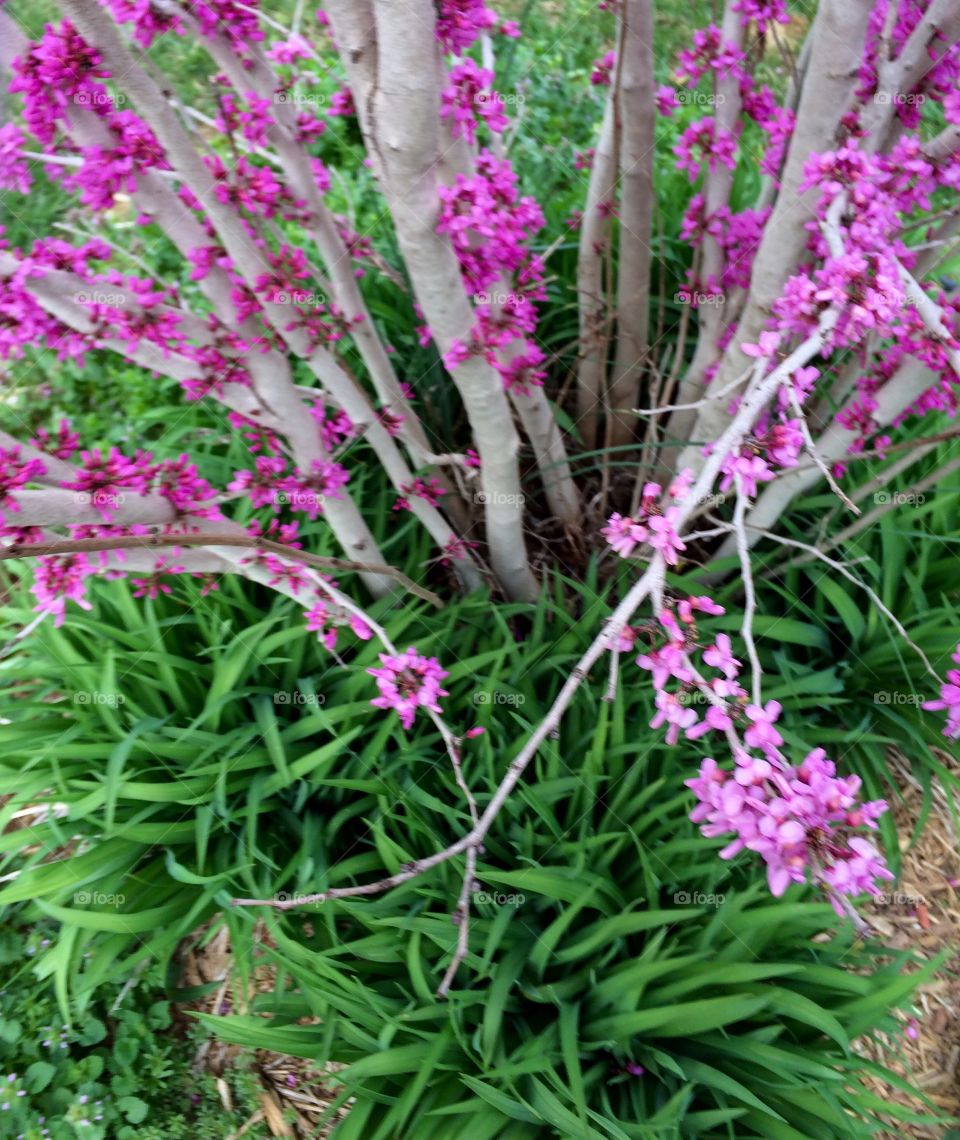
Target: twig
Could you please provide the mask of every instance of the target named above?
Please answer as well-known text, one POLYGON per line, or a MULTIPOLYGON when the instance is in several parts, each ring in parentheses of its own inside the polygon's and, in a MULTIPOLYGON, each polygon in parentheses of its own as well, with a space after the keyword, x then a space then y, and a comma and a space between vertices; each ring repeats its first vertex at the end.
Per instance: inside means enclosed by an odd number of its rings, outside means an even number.
MULTIPOLYGON (((880 504, 836 534, 830 537, 824 545, 818 544, 818 550, 833 549, 852 538, 858 533, 874 523, 880 517, 908 501, 911 495, 916 495, 937 484, 946 476, 960 468, 960 457, 956 457, 929 475, 913 484, 908 491, 889 495, 886 502, 880 504)), ((789 565, 798 564, 798 560, 794 559, 789 565)))
POLYGON ((808 453, 832 490, 851 512, 859 516, 861 511, 842 489, 834 478, 827 465, 818 452, 810 431, 808 423, 794 386, 792 382, 788 382, 785 386, 787 390, 791 406, 798 419, 802 436, 808 453))
POLYGON ((828 556, 822 551, 806 543, 781 536, 761 528, 750 527, 762 536, 778 543, 802 550, 811 558, 818 559, 838 572, 845 578, 865 591, 875 606, 893 625, 902 638, 919 656, 928 672, 940 683, 942 679, 933 667, 925 653, 910 637, 902 623, 882 601, 873 589, 849 570, 845 564, 828 556))
POLYGON ((745 594, 745 603, 741 631, 741 635, 746 645, 752 672, 752 691, 754 703, 760 704, 761 683, 760 678, 762 672, 753 633, 753 622, 756 610, 756 596, 745 526, 745 517, 747 498, 740 479, 737 475, 736 480, 737 495, 734 512, 734 524, 737 548, 741 566, 742 578, 745 594))
POLYGON ((632 409, 633 414, 650 416, 682 410, 695 410, 706 404, 708 400, 718 399, 741 385, 743 381, 747 379, 754 370, 752 364, 750 368, 746 370, 719 392, 710 392, 709 396, 692 403, 671 405, 642 409, 632 409))
POLYGON ((960 375, 960 350, 952 346, 954 338, 940 306, 931 298, 908 270, 898 261, 897 266, 909 300, 913 305, 935 340, 943 346, 954 372, 960 375))
POLYGON ((619 668, 620 651, 615 645, 611 645, 609 656, 609 678, 607 690, 604 696, 604 700, 612 703, 616 698, 619 668))
POLYGON ((466 851, 466 864, 463 882, 457 904, 452 917, 458 928, 457 942, 454 953, 437 991, 437 997, 445 997, 448 993, 460 964, 466 957, 469 951, 469 908, 470 896, 475 887, 475 877, 477 854, 477 846, 469 846, 466 851))

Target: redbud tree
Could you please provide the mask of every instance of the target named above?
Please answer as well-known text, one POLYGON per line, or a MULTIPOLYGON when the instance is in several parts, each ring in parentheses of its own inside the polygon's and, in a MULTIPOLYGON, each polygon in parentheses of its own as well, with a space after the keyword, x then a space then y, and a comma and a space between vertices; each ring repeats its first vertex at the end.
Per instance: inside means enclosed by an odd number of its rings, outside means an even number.
MULTIPOLYGON (((841 775, 823 750, 788 756, 755 644, 754 546, 763 538, 855 585, 908 644, 908 632, 862 577, 830 551, 884 512, 860 510, 868 488, 854 459, 902 450, 902 425, 957 408, 959 300, 938 287, 936 272, 960 226, 960 8, 954 0, 822 0, 798 50, 786 0, 726 0, 718 23, 698 30, 658 86, 652 0, 601 2, 615 37, 589 77, 605 105, 590 152, 570 157, 570 178, 583 185, 581 209, 555 234, 510 159, 519 101, 498 85, 498 55, 524 30, 476 0, 335 0, 292 28, 251 0, 58 0, 60 17, 31 42, 10 7, 0 8, 1 67, 18 120, 0 127, 0 186, 26 193, 39 166, 88 214, 84 241, 43 234, 23 249, 0 241, 0 355, 15 362, 28 346, 78 364, 102 352, 179 384, 183 400, 215 404, 250 458, 228 483, 212 485, 192 458, 97 446, 64 421, 57 431, 0 438, 1 555, 31 565, 38 620, 69 621, 94 576, 131 578, 138 594, 156 596, 177 576, 238 575, 293 598, 323 645, 349 665, 351 639, 378 639, 384 652, 370 676, 371 714, 434 722, 469 810, 473 827, 448 847, 377 882, 327 891, 313 900, 378 893, 462 855, 465 881, 455 912, 460 942, 439 989, 446 993, 468 948, 470 894, 484 839, 531 760, 597 665, 614 700, 619 684, 650 681, 666 742, 695 741, 705 758, 689 783, 693 816, 708 836, 727 836, 724 858, 747 848, 762 860, 774 895, 805 879, 820 885, 840 913, 858 921, 852 900, 891 876, 870 834, 886 804, 862 799, 856 774, 841 775), (565 683, 546 718, 504 763, 500 786, 477 798, 461 762, 477 729, 446 700, 444 663, 391 640, 369 611, 369 599, 410 592, 436 604, 479 587, 512 601, 531 601, 553 566, 541 532, 605 560, 626 559, 632 582, 565 683), (677 334, 667 352, 654 321, 656 173, 667 159, 688 181, 680 238, 691 254, 677 334), (369 305, 371 281, 409 297, 412 333, 437 352, 462 415, 455 425, 428 415, 410 367, 369 305), (331 207, 330 131, 349 119, 364 141, 363 169, 393 232, 386 251, 331 207), (378 549, 356 474, 373 465, 436 548, 429 571, 391 566, 378 549), (574 297, 580 333, 573 367, 564 369, 538 333, 556 297, 549 258, 560 241, 579 242, 574 297), (722 609, 708 593, 687 597, 670 583, 679 566, 719 560, 737 563, 743 598, 739 635, 700 633, 722 609), (168 36, 203 51, 216 114, 187 106, 150 54, 168 36), (160 273, 97 234, 119 197, 131 202, 137 228, 175 250, 180 269, 160 273), (835 531, 806 544, 779 532, 791 502, 822 481, 839 504, 835 531), (576 458, 616 453, 628 481, 579 477, 576 458), (342 553, 325 558, 307 550, 297 525, 322 518, 342 553), (770 54, 782 56, 790 80, 775 92, 761 79, 770 54), (342 84, 327 106, 310 95, 332 69, 342 84), (746 169, 756 190, 745 207, 734 180, 746 169), (688 126, 665 133, 666 121, 693 107, 688 126), (255 510, 254 523, 236 521, 242 500, 255 510)), ((912 643, 930 676, 929 708, 947 713, 946 736, 960 736, 960 669, 942 676, 912 643)))

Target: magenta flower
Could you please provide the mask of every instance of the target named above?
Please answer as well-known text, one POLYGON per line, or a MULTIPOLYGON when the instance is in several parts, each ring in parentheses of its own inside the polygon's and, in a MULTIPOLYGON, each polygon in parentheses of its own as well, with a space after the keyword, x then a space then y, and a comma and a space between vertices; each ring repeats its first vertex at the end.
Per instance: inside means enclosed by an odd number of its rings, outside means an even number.
POLYGON ((754 453, 747 445, 727 454, 722 461, 721 468, 722 477, 719 485, 721 492, 725 493, 735 486, 748 498, 755 498, 758 492, 760 483, 772 481, 776 475, 764 457, 754 453))
POLYGON ((783 742, 783 738, 774 726, 782 710, 780 703, 776 701, 769 701, 766 706, 748 705, 746 709, 746 716, 751 722, 744 735, 745 742, 749 747, 761 749, 766 755, 774 753, 783 742))
POLYGON ((510 123, 503 109, 503 100, 492 88, 494 76, 490 70, 479 67, 474 61, 468 58, 450 70, 450 84, 442 92, 441 117, 452 119, 452 134, 455 139, 464 136, 470 144, 475 141, 478 118, 483 120, 492 132, 501 133, 510 123))
POLYGON ((726 634, 720 632, 717 636, 714 644, 705 649, 702 656, 704 663, 720 670, 728 680, 736 679, 742 663, 732 656, 731 638, 726 634))
MULTIPOLYGON (((482 33, 497 27, 499 22, 497 14, 480 0, 438 0, 437 5, 438 12, 436 28, 436 34, 445 51, 459 55, 469 48, 482 33)), ((508 35, 512 35, 514 28, 505 24, 501 30, 508 35)))
MULTIPOLYGON (((933 711, 946 710, 948 715, 946 724, 943 730, 943 735, 952 738, 960 738, 960 669, 952 669, 947 672, 947 680, 941 687, 939 699, 922 703, 922 707, 927 710, 933 711)), ((953 661, 960 665, 960 645, 951 657, 953 661)))
POLYGON ((32 183, 32 178, 28 164, 22 157, 25 141, 23 134, 15 124, 7 123, 0 127, 0 189, 12 189, 24 194, 28 192, 32 183))
POLYGON ((676 694, 661 690, 657 692, 655 700, 657 711, 650 723, 650 728, 658 728, 665 724, 667 725, 665 740, 668 745, 676 745, 681 730, 685 730, 696 724, 698 718, 695 710, 682 702, 681 698, 676 694))
POLYGON ((440 697, 448 696, 448 692, 440 688, 440 682, 449 674, 439 666, 437 658, 429 658, 418 655, 412 647, 398 657, 380 653, 381 668, 370 668, 366 671, 376 678, 380 695, 370 701, 373 706, 385 709, 394 708, 398 713, 405 729, 412 726, 417 708, 421 707, 437 713, 442 711, 438 702, 440 697))
POLYGON ((21 459, 19 446, 8 449, 0 448, 0 525, 6 524, 4 510, 14 513, 19 512, 20 508, 13 492, 43 475, 47 466, 39 459, 21 459))
POLYGON ((888 808, 884 801, 856 802, 860 784, 858 777, 840 778, 821 748, 810 753, 798 768, 791 768, 780 755, 763 760, 738 749, 734 779, 711 758, 704 759, 698 776, 686 782, 700 801, 690 815, 706 836, 713 837, 732 833, 734 837, 719 854, 727 859, 746 849, 758 853, 766 864, 769 889, 779 897, 791 883, 803 882, 807 876, 824 888, 834 908, 841 916, 850 913, 841 896, 880 893, 879 882, 893 878, 877 848, 851 829, 861 827, 876 828, 876 820, 888 808))
POLYGON ((679 514, 679 507, 668 507, 662 515, 653 515, 648 519, 649 535, 648 540, 651 546, 663 555, 665 562, 669 565, 676 565, 678 561, 678 555, 686 550, 686 546, 680 538, 677 529, 677 518, 679 514))
POLYGON ((675 89, 671 86, 665 85, 661 85, 656 89, 655 98, 658 113, 666 117, 671 117, 675 109, 680 106, 675 89))
POLYGON ((601 533, 614 551, 622 557, 629 557, 633 552, 636 546, 647 540, 648 534, 647 529, 639 522, 628 516, 623 516, 618 513, 613 513, 608 521, 607 526, 602 529, 601 533))
POLYGON ((741 345, 741 350, 744 354, 753 358, 769 358, 775 355, 782 337, 780 333, 768 330, 760 333, 758 343, 745 343, 741 345))
POLYGON ((590 78, 590 82, 595 86, 610 86, 612 81, 612 74, 616 61, 616 52, 610 51, 601 58, 594 62, 590 78))

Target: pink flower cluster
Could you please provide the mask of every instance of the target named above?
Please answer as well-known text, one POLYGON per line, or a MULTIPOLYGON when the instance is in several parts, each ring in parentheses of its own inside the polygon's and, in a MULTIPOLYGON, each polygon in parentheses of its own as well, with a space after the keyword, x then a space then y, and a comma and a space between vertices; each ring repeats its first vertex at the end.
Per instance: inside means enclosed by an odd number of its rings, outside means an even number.
POLYGON ((69 190, 79 192, 81 201, 95 210, 106 210, 114 207, 116 193, 136 193, 138 176, 150 169, 169 169, 163 150, 150 128, 133 111, 119 110, 110 112, 103 116, 103 121, 114 141, 112 147, 99 146, 83 148, 80 153, 83 160, 82 168, 64 177, 64 186, 69 190))
POLYGON ((410 498, 420 498, 435 507, 439 505, 441 496, 447 492, 435 477, 428 477, 418 477, 410 484, 404 484, 400 486, 401 494, 393 504, 393 510, 410 510, 410 498))
POLYGON ((647 483, 644 488, 637 517, 613 514, 601 532, 611 547, 622 557, 630 557, 637 547, 645 543, 661 554, 668 565, 677 565, 678 557, 687 548, 679 536, 680 503, 685 499, 692 481, 692 472, 687 468, 674 481, 668 492, 675 502, 664 509, 659 505, 662 491, 657 483, 647 483))
POLYGON ((860 833, 862 828, 876 829, 878 817, 888 808, 884 800, 859 802, 861 781, 858 776, 837 777, 835 765, 821 748, 810 751, 799 765, 791 767, 776 745, 781 740, 772 723, 779 711, 771 701, 769 718, 760 722, 765 729, 751 749, 737 748, 733 773, 721 769, 713 758, 703 759, 698 777, 685 781, 700 801, 691 816, 708 838, 732 833, 734 837, 719 854, 728 859, 745 849, 758 853, 767 865, 768 886, 774 895, 781 896, 790 884, 803 882, 807 876, 824 888, 838 915, 849 915, 852 909, 843 897, 882 893, 880 883, 894 878, 877 848, 860 833))
MULTIPOLYGON (((175 521, 166 525, 167 530, 202 519, 221 518, 215 491, 201 476, 185 454, 170 460, 155 461, 148 452, 139 452, 132 460, 114 448, 105 454, 96 448, 82 453, 74 474, 56 485, 62 490, 74 491, 78 506, 92 506, 103 520, 103 524, 64 524, 72 537, 79 539, 128 535, 146 535, 149 528, 143 525, 121 526, 112 525, 116 512, 129 497, 154 495, 169 501, 175 521)), ((32 591, 37 599, 37 612, 54 614, 57 626, 63 621, 68 600, 89 609, 85 596, 87 578, 107 569, 106 555, 74 555, 41 557, 36 564, 32 591)), ((48 471, 42 459, 22 457, 18 449, 0 450, 0 537, 21 544, 41 541, 48 536, 41 527, 18 528, 11 516, 20 513, 16 492, 48 471)), ((34 442, 62 460, 72 457, 79 440, 64 420, 55 437, 42 430, 34 442)), ((137 590, 155 597, 157 589, 166 592, 159 575, 183 572, 183 567, 160 556, 151 579, 138 580, 137 590)), ((122 577, 123 570, 112 569, 109 574, 122 577)), ((120 562, 125 557, 122 551, 115 555, 120 562)), ((44 482, 53 491, 49 477, 44 482)))
POLYGON ((766 33, 768 25, 773 22, 787 25, 790 21, 786 0, 733 0, 732 9, 740 13, 744 24, 748 24, 752 21, 756 23, 758 34, 762 35, 766 33))
POLYGON ((519 196, 517 177, 508 162, 483 151, 477 158, 475 175, 458 174, 454 186, 440 188, 441 210, 437 231, 449 235, 460 263, 466 290, 474 299, 477 322, 469 345, 454 340, 443 357, 447 367, 453 369, 473 355, 482 355, 498 369, 506 387, 517 392, 542 383, 544 355, 537 345, 528 342, 518 351, 503 352, 515 342, 524 342, 536 329, 538 316, 535 302, 545 299, 543 263, 526 246, 544 224, 542 210, 533 198, 519 196))
POLYGON ((94 506, 108 524, 128 493, 141 496, 157 493, 170 502, 177 516, 214 519, 222 517, 215 502, 216 492, 199 474, 195 465, 184 454, 173 460, 154 461, 150 452, 140 452, 132 459, 125 456, 115 447, 105 455, 98 449, 82 451, 80 463, 72 479, 63 481, 59 486, 79 493, 82 501, 94 506))
POLYGON ((249 56, 254 46, 265 38, 257 10, 257 0, 248 3, 241 3, 236 0, 200 0, 191 5, 190 12, 198 21, 201 34, 205 36, 226 35, 234 52, 243 57, 249 56))
POLYGON ((25 139, 21 130, 12 122, 0 126, 0 189, 15 190, 21 193, 27 193, 32 183, 32 178, 27 161, 21 156, 25 146, 25 139))
POLYGON ((341 612, 330 602, 329 598, 318 595, 316 602, 306 613, 307 631, 318 633, 320 642, 330 651, 334 650, 338 634, 338 627, 346 624, 361 641, 368 641, 373 635, 371 629, 363 619, 355 615, 341 612))
POLYGON ((117 23, 132 23, 134 27, 133 39, 144 49, 149 48, 155 38, 171 31, 179 35, 183 34, 183 26, 175 10, 158 4, 153 0, 105 0, 104 4, 111 12, 117 23))
POLYGON ((13 60, 14 77, 9 86, 9 91, 23 94, 23 118, 29 132, 46 145, 53 142, 60 122, 66 123, 79 107, 101 116, 113 109, 113 100, 107 88, 96 80, 107 77, 108 73, 101 65, 99 52, 86 43, 69 21, 64 20, 57 26, 47 24, 40 39, 30 44, 24 55, 13 60))
POLYGON ((34 570, 34 578, 31 591, 37 599, 36 612, 54 615, 54 625, 58 627, 64 622, 67 601, 72 601, 87 611, 93 607, 86 597, 86 580, 96 572, 97 568, 91 559, 83 554, 71 554, 57 557, 45 557, 38 560, 34 570))
POLYGON ((664 605, 657 624, 630 631, 629 644, 643 631, 654 642, 659 625, 667 638, 638 656, 637 665, 651 674, 657 708, 650 727, 666 727, 666 743, 677 744, 681 732, 692 741, 711 731, 725 734, 735 762, 733 773, 723 770, 712 757, 703 760, 698 777, 685 781, 699 801, 691 816, 709 837, 732 833, 734 838, 720 853, 726 859, 746 848, 759 854, 767 864, 768 882, 773 894, 781 895, 790 882, 802 882, 807 875, 824 887, 839 914, 851 912, 840 897, 879 892, 878 882, 893 877, 877 849, 855 831, 873 827, 887 806, 884 801, 859 802, 860 777, 839 777, 822 748, 810 752, 798 767, 792 767, 781 749, 785 741, 777 726, 782 707, 775 701, 754 705, 738 681, 742 663, 734 656, 730 636, 720 633, 704 647, 700 641, 696 615, 721 615, 724 609, 705 595, 664 605), (707 705, 702 720, 697 710, 697 698, 707 705))
POLYGON ((677 159, 677 169, 687 171, 691 181, 696 181, 705 162, 712 174, 720 164, 732 170, 736 168, 737 139, 728 129, 719 126, 713 117, 705 117, 690 125, 681 135, 674 149, 677 159))
POLYGON ((721 480, 718 488, 723 494, 734 488, 749 498, 755 498, 759 491, 759 484, 774 480, 778 469, 797 466, 804 442, 799 420, 782 418, 771 421, 764 415, 758 423, 751 438, 725 455, 721 464, 721 480), (766 421, 767 427, 760 427, 766 421))
POLYGON ((612 75, 616 62, 616 52, 610 51, 594 63, 591 71, 590 82, 595 86, 610 86, 612 82, 612 75))
POLYGON ((700 293, 712 295, 721 294, 749 286, 753 262, 771 212, 769 207, 761 210, 745 209, 736 213, 722 205, 708 217, 705 211, 705 198, 699 193, 691 198, 683 218, 680 237, 694 247, 700 245, 707 234, 715 240, 722 254, 722 271, 719 279, 689 280, 690 295, 695 299, 700 293))
POLYGON ((381 668, 368 668, 367 673, 375 677, 381 695, 371 700, 373 706, 385 709, 393 708, 398 714, 404 728, 412 727, 417 708, 424 708, 440 714, 439 698, 449 695, 440 686, 440 682, 449 674, 440 667, 436 658, 420 656, 412 646, 399 655, 380 654, 381 668))
POLYGON ((520 34, 518 25, 512 21, 501 22, 496 12, 486 6, 482 0, 436 0, 437 15, 436 34, 445 51, 457 55, 462 55, 483 33, 496 31, 511 38, 517 38, 520 34))
POLYGON ((245 92, 241 98, 226 90, 219 97, 220 113, 215 121, 216 128, 228 135, 232 135, 238 132, 250 143, 257 146, 266 145, 268 132, 276 124, 273 117, 271 100, 259 97, 255 92, 245 92))
POLYGON ((451 68, 449 75, 450 83, 442 92, 441 117, 452 119, 452 134, 455 139, 464 136, 472 144, 475 140, 479 117, 493 133, 501 133, 509 124, 501 99, 492 87, 494 76, 488 69, 481 68, 469 58, 451 68))
MULTIPOLYGON (((933 711, 945 710, 947 714, 947 722, 943 730, 944 735, 951 738, 960 738, 960 669, 950 669, 947 674, 947 680, 941 687, 940 698, 936 700, 925 702, 922 708, 933 711)), ((960 647, 958 646, 951 659, 960 666, 960 647)))
POLYGON ((269 506, 277 512, 284 504, 294 511, 303 512, 312 520, 322 513, 325 498, 340 498, 339 491, 350 478, 345 468, 334 462, 314 460, 310 473, 303 473, 296 467, 290 475, 286 471, 286 462, 281 456, 261 455, 256 458, 254 470, 244 470, 237 472, 227 489, 248 496, 255 507, 269 506))
POLYGON ((7 449, 0 447, 0 525, 6 525, 7 519, 4 512, 19 513, 20 509, 15 494, 17 490, 41 477, 46 472, 46 465, 39 459, 22 457, 19 446, 7 449))

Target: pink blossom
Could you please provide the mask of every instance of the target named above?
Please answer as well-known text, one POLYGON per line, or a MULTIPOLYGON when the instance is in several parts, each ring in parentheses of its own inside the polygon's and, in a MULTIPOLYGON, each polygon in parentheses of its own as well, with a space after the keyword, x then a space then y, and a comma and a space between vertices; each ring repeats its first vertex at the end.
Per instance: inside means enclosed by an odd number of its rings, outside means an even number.
POLYGON ((86 581, 95 571, 95 567, 84 553, 40 558, 36 567, 31 591, 37 599, 36 612, 54 614, 56 626, 60 626, 64 620, 67 601, 72 601, 88 611, 93 606, 86 598, 86 581))
POLYGON ((820 749, 809 754, 798 768, 791 767, 778 757, 756 758, 741 750, 737 754, 734 780, 711 758, 703 760, 698 777, 685 781, 699 800, 690 816, 708 837, 733 833, 734 837, 720 853, 726 859, 745 849, 758 853, 767 865, 768 884, 773 895, 781 895, 792 882, 802 882, 807 875, 826 889, 830 901, 841 916, 848 912, 840 897, 880 892, 879 882, 893 878, 877 848, 850 828, 866 825, 872 829, 887 806, 882 800, 857 805, 858 778, 837 778, 835 768, 820 749))
POLYGON ((610 516, 607 525, 600 531, 614 551, 622 557, 630 557, 637 545, 647 540, 648 531, 642 524, 631 518, 622 516, 617 512, 610 516))
MULTIPOLYGON (((436 34, 445 51, 459 55, 469 48, 482 33, 498 26, 499 21, 496 13, 485 5, 482 0, 438 0, 437 6, 438 12, 436 34)), ((507 34, 512 34, 515 28, 511 27, 507 34)))
POLYGON ((695 710, 682 702, 678 695, 661 690, 657 692, 655 700, 657 711, 650 723, 650 728, 658 728, 665 724, 667 725, 665 740, 668 745, 673 745, 677 743, 680 731, 686 729, 695 724, 698 718, 695 710))
POLYGON ((737 140, 735 136, 724 127, 719 127, 713 117, 705 117, 695 122, 685 129, 673 149, 678 160, 677 169, 687 171, 692 182, 699 177, 703 162, 713 173, 721 164, 732 170, 736 167, 737 140))
POLYGON ((598 86, 610 86, 612 81, 612 74, 616 61, 616 56, 615 52, 609 51, 601 58, 593 63, 590 79, 591 84, 598 86))
POLYGON ((32 183, 32 178, 27 161, 21 156, 25 143, 24 135, 14 123, 7 123, 0 127, 0 189, 11 189, 24 193, 28 192, 32 183))
POLYGON ((755 358, 764 358, 769 359, 775 355, 782 339, 782 334, 771 330, 766 330, 760 333, 758 343, 741 343, 741 350, 745 355, 755 358))
POLYGON ((680 106, 675 87, 664 85, 660 85, 655 92, 655 97, 658 113, 666 117, 672 116, 673 111, 680 106))
MULTIPOLYGON (((943 730, 943 735, 952 738, 960 738, 960 669, 952 669, 947 672, 947 681, 941 685, 940 698, 935 700, 924 702, 922 707, 927 710, 934 711, 947 710, 947 722, 943 730)), ((953 661, 960 666, 960 645, 951 657, 953 661)))
POLYGON ((419 498, 434 507, 439 506, 441 496, 447 493, 445 489, 434 476, 416 477, 411 484, 402 484, 400 488, 401 496, 394 503, 392 510, 410 509, 409 498, 419 498))
POLYGON ((494 76, 492 72, 479 66, 470 58, 450 69, 450 83, 442 92, 441 116, 452 118, 452 132, 454 139, 464 135, 471 144, 475 141, 478 116, 494 133, 501 133, 510 123, 503 110, 502 100, 492 88, 494 76))
POLYGON ((744 735, 745 742, 750 747, 760 748, 768 756, 775 753, 783 742, 783 738, 774 726, 783 708, 778 701, 769 701, 765 707, 751 704, 746 707, 746 715, 751 723, 744 735))
POLYGON ((773 481, 775 474, 762 455, 757 455, 751 447, 745 446, 725 455, 720 468, 722 476, 719 486, 721 491, 725 493, 735 487, 748 498, 754 498, 758 493, 759 483, 773 481))
POLYGON ((4 512, 17 513, 21 510, 14 492, 43 475, 47 466, 37 458, 27 459, 21 458, 19 446, 8 449, 0 448, 0 525, 6 525, 7 521, 4 512))
POLYGON ((679 517, 679 507, 672 506, 667 508, 662 515, 653 515, 648 518, 647 523, 649 531, 648 541, 652 547, 660 553, 668 565, 676 565, 678 561, 678 555, 686 550, 686 546, 680 538, 678 533, 679 517))
POLYGON ((302 36, 295 33, 285 40, 273 43, 266 53, 267 57, 282 65, 290 65, 300 60, 309 60, 313 54, 308 41, 302 36))
POLYGON ((728 680, 733 680, 738 676, 742 663, 732 655, 731 639, 727 634, 719 633, 716 637, 714 644, 705 649, 702 656, 704 663, 721 671, 728 680))
POLYGON ((417 708, 421 707, 440 714, 439 698, 447 696, 448 692, 440 688, 440 683, 448 674, 435 658, 418 655, 415 649, 411 647, 405 653, 395 656, 380 654, 381 668, 369 668, 366 672, 375 677, 381 694, 370 701, 373 706, 385 709, 392 708, 398 712, 403 727, 408 729, 412 726, 417 708))

